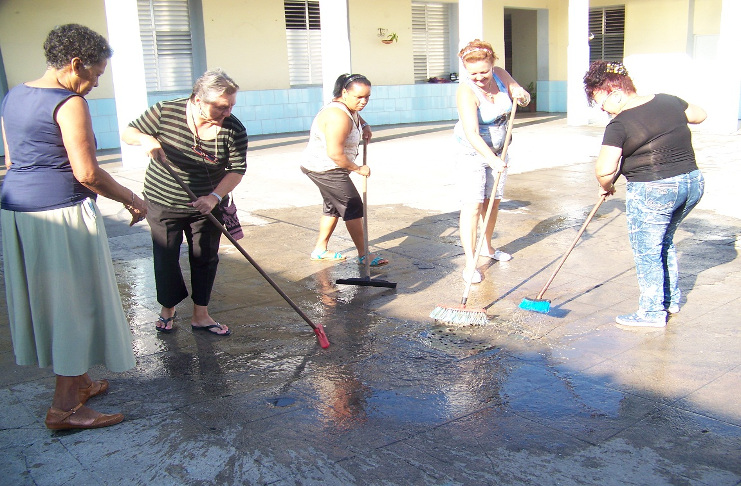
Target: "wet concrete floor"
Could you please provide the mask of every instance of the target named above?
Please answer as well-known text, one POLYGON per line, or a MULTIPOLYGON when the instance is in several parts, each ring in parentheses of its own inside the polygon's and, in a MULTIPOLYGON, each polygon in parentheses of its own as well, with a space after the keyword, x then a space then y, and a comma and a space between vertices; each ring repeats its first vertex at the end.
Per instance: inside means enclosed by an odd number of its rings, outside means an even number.
MULTIPOLYGON (((497 244, 515 257, 507 263, 480 260, 484 281, 472 290, 468 307, 486 309, 490 324, 478 327, 445 326, 427 317, 436 306, 458 305, 463 291, 462 250, 458 244, 456 195, 451 180, 451 123, 380 128, 369 148, 369 232, 372 248, 392 261, 372 276, 397 283, 396 290, 335 284, 336 279, 361 276, 347 231, 339 227, 330 247, 351 257, 343 263, 309 262, 320 213, 319 193, 297 167, 306 134, 258 138, 250 144, 248 175, 235 194, 246 236, 240 243, 309 317, 324 326, 332 346, 321 350, 311 329, 224 238, 211 310, 213 316, 234 330, 228 339, 190 332, 190 302, 180 304, 177 333, 158 336, 153 325, 157 310, 147 226, 127 227, 119 205, 101 199, 122 297, 134 337, 137 368, 118 375, 96 367, 90 375, 111 379, 110 392, 89 402, 97 411, 125 413, 124 423, 107 429, 52 433, 42 425, 54 386, 52 370, 15 366, 4 299, 0 304, 0 404, 0 471, 5 485, 180 485, 184 484, 327 485, 436 485, 555 484, 741 485, 741 314, 739 238, 741 214, 731 186, 741 173, 741 141, 738 135, 694 134, 699 162, 707 178, 706 196, 677 233, 683 308, 662 330, 626 330, 614 325, 614 315, 635 311, 638 291, 624 218, 624 181, 603 205, 546 294, 553 304, 548 315, 519 310, 521 299, 535 297, 598 198, 591 167, 601 139, 601 128, 567 127, 562 116, 522 116, 516 124, 511 170, 495 236, 497 244)), ((144 171, 120 167, 118 153, 105 152, 100 161, 124 184, 140 191, 144 171)))

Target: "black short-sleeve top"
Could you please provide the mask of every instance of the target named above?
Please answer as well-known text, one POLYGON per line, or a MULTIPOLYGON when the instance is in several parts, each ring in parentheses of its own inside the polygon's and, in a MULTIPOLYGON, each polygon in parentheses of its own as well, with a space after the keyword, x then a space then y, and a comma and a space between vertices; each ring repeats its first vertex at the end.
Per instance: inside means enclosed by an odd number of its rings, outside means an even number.
POLYGON ((689 104, 676 96, 664 94, 656 94, 653 99, 642 105, 621 112, 607 125, 603 140, 603 145, 618 147, 622 149, 623 162, 621 172, 630 182, 648 182, 667 178, 696 170, 697 168, 691 133, 685 111, 689 104))

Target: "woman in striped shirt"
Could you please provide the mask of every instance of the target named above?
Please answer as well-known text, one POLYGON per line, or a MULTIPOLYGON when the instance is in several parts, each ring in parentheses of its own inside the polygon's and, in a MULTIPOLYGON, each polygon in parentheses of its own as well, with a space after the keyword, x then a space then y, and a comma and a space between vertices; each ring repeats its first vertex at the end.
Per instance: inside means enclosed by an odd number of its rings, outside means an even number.
POLYGON ((193 309, 191 324, 193 330, 202 330, 223 336, 231 334, 228 327, 215 321, 207 311, 218 263, 218 253, 221 231, 209 221, 206 215, 212 212, 219 221, 223 221, 221 207, 225 207, 229 193, 239 184, 246 170, 247 135, 245 127, 231 113, 239 86, 225 73, 218 69, 207 72, 196 81, 190 97, 156 103, 125 129, 122 139, 126 144, 142 146, 151 160, 145 175, 144 192, 148 205, 147 219, 151 228, 157 298, 162 307, 155 327, 158 332, 168 333, 175 330, 176 305, 189 296, 178 260, 184 233, 189 247, 193 309), (161 164, 169 162, 198 198, 194 203, 161 164))

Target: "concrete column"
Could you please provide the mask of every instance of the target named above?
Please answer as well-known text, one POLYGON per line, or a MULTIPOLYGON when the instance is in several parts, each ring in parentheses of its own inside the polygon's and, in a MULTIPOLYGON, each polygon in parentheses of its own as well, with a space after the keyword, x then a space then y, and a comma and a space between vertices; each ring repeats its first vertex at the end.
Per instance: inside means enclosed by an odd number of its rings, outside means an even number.
POLYGON ((741 43, 741 2, 737 0, 723 0, 721 16, 720 35, 716 60, 718 76, 710 81, 711 90, 719 95, 713 97, 714 104, 708 107, 708 119, 703 124, 710 130, 726 133, 736 132, 739 127, 738 121, 741 114, 741 65, 738 61, 738 47, 741 43))
POLYGON ((334 82, 340 74, 352 73, 350 47, 348 0, 319 0, 320 9, 322 60, 323 98, 325 103, 331 101, 334 82))
POLYGON ((458 18, 459 20, 459 30, 458 50, 472 40, 477 38, 483 40, 483 24, 483 5, 482 0, 459 0, 458 4, 459 12, 458 18))
MULTIPOLYGON (((128 123, 143 113, 148 107, 147 94, 142 45, 141 44, 136 0, 105 0, 105 7, 109 42, 114 51, 110 66, 112 73, 114 88, 119 134, 123 132, 128 123)), ((122 160, 124 167, 142 167, 148 165, 148 159, 139 147, 132 147, 122 142, 121 147, 122 160)))
POLYGON ((589 117, 589 109, 583 89, 583 78, 589 66, 588 21, 589 0, 569 0, 568 13, 568 37, 567 60, 567 125, 583 125, 588 123, 589 117))

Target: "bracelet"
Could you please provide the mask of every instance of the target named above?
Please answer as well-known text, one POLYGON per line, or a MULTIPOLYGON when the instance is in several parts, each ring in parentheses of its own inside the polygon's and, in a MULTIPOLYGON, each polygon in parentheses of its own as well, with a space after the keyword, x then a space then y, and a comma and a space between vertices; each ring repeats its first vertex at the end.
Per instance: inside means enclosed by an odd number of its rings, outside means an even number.
POLYGON ((212 195, 213 195, 218 199, 218 203, 220 204, 222 200, 222 197, 217 194, 218 193, 213 192, 209 194, 212 195))
POLYGON ((363 123, 361 126, 361 130, 370 125, 367 123, 363 123))
POLYGON ((132 208, 134 207, 134 203, 135 197, 133 190, 131 192, 131 204, 129 204, 123 203, 126 208, 132 208))

